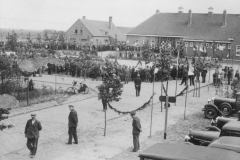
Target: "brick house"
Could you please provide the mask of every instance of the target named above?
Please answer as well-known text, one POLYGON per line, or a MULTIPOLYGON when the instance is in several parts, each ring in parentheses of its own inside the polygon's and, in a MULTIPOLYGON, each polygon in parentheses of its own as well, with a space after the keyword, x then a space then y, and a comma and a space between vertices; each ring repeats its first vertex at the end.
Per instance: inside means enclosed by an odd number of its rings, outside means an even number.
POLYGON ((223 11, 223 14, 215 14, 212 7, 208 8, 208 13, 193 13, 190 9, 188 13, 183 13, 183 8, 179 7, 178 13, 160 13, 158 9, 155 14, 140 24, 132 30, 127 34, 127 39, 130 45, 137 43, 143 44, 147 41, 154 47, 158 47, 163 41, 170 40, 172 44, 175 48, 179 43, 182 38, 185 42, 186 50, 188 55, 192 55, 193 51, 193 46, 195 43, 198 47, 202 45, 205 39, 209 55, 213 55, 213 51, 212 47, 214 41, 217 48, 218 49, 214 52, 226 58, 229 52, 232 58, 240 57, 240 14, 227 14, 226 10, 223 11))
POLYGON ((92 44, 97 45, 104 44, 108 44, 108 43, 116 40, 120 42, 125 42, 126 40, 126 35, 125 35, 114 25, 112 21, 112 17, 109 17, 109 21, 88 20, 84 15, 82 19, 78 19, 66 32, 66 37, 68 42, 71 43, 78 45, 83 44, 90 41, 92 44))

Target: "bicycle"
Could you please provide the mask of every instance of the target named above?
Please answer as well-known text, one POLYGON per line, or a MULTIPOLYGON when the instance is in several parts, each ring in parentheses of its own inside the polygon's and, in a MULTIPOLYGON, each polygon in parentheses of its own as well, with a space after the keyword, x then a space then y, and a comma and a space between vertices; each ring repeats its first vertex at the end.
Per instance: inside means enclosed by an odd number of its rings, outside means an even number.
POLYGON ((80 82, 80 89, 78 90, 75 86, 77 85, 77 81, 73 81, 72 84, 72 86, 68 88, 67 89, 65 92, 65 94, 73 95, 74 94, 81 93, 86 94, 90 93, 90 90, 87 85, 83 84, 83 85, 82 87, 80 82))

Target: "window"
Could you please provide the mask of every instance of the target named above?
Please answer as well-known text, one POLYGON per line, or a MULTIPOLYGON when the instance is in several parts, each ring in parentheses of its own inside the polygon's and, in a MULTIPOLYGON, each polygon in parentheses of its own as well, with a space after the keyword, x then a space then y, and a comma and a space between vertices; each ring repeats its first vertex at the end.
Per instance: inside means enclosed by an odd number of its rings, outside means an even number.
POLYGON ((236 45, 236 56, 240 56, 240 45, 236 45))
POLYGON ((176 46, 179 46, 180 44, 180 42, 178 40, 176 43, 176 46))
POLYGON ((231 44, 228 44, 228 49, 231 49, 231 44))
POLYGON ((206 43, 206 47, 209 48, 209 43, 206 43))
POLYGON ((75 27, 75 31, 74 34, 77 34, 78 32, 78 31, 75 27))
POLYGON ((81 34, 83 34, 83 30, 81 28, 80 33, 81 34))
POLYGON ((185 47, 188 47, 188 42, 185 42, 185 47))
POLYGON ((105 35, 108 35, 108 32, 105 32, 105 35))
POLYGON ((226 44, 222 44, 224 50, 225 48, 226 50, 226 44))
POLYGON ((155 47, 155 41, 152 41, 152 47, 155 47))
POLYGON ((190 42, 190 47, 193 47, 193 42, 190 42))

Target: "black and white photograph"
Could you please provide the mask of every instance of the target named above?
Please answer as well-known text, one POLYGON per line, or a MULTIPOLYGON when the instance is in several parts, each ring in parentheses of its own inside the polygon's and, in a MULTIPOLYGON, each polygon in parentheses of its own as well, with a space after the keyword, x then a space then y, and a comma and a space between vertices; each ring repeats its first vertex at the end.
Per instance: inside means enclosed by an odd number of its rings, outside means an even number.
POLYGON ((0 0, 0 160, 163 160, 240 160, 240 15, 240 0, 0 0))

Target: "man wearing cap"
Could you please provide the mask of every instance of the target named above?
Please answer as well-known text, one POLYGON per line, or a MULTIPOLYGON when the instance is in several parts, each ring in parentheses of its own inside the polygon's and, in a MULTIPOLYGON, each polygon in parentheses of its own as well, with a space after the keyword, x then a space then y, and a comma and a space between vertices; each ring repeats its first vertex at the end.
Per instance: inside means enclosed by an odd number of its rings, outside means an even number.
POLYGON ((74 144, 78 144, 77 130, 78 120, 77 112, 74 110, 74 106, 70 105, 69 106, 70 112, 68 118, 68 123, 69 131, 68 129, 69 138, 68 143, 65 144, 72 144, 72 137, 73 137, 75 142, 74 143, 74 144))
POLYGON ((133 127, 132 133, 133 137, 133 144, 134 148, 133 148, 132 152, 136 152, 140 149, 139 138, 140 132, 142 131, 141 128, 140 120, 137 116, 136 118, 136 113, 134 110, 132 113, 131 111, 131 116, 133 119, 132 125, 133 127))
POLYGON ((41 123, 36 119, 36 114, 32 113, 34 114, 31 114, 32 119, 29 119, 26 124, 25 131, 25 137, 27 137, 27 146, 30 151, 30 154, 31 158, 34 158, 35 155, 37 150, 38 141, 39 135, 39 131, 43 130, 42 129, 41 123))
POLYGON ((135 87, 136 93, 136 97, 140 96, 141 85, 141 81, 140 74, 138 73, 136 78, 134 80, 135 87))

